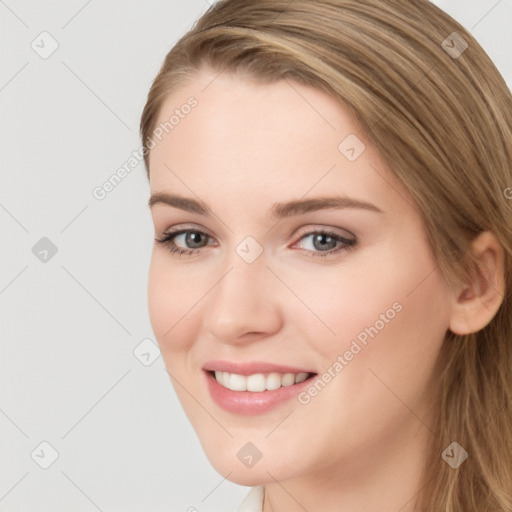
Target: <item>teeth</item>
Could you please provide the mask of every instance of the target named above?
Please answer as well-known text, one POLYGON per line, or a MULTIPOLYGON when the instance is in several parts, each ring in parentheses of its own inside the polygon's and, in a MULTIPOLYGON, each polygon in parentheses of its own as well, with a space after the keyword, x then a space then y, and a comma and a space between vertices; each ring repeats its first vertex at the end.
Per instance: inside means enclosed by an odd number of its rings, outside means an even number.
POLYGON ((267 375, 260 373, 247 376, 225 372, 215 371, 215 377, 218 383, 227 388, 236 391, 242 391, 261 392, 267 390, 274 390, 284 386, 287 387, 305 381, 310 373, 304 372, 295 374, 291 373, 282 374, 278 373, 270 373, 267 375))
POLYGON ((266 383, 266 389, 269 390, 273 390, 277 389, 281 387, 281 382, 282 378, 280 374, 276 373, 271 373, 267 376, 266 383))
POLYGON ((266 377, 262 374, 255 374, 247 377, 246 380, 246 390, 260 392, 266 390, 266 377))
POLYGON ((306 380, 308 376, 308 373, 300 373, 296 375, 295 382, 298 383, 302 382, 306 380))
POLYGON ((247 380, 244 376, 236 374, 228 374, 228 378, 224 377, 223 382, 228 382, 227 386, 230 389, 237 391, 245 391, 247 388, 247 380))
POLYGON ((282 378, 281 384, 286 387, 292 385, 296 382, 296 377, 295 375, 291 373, 286 373, 282 378))

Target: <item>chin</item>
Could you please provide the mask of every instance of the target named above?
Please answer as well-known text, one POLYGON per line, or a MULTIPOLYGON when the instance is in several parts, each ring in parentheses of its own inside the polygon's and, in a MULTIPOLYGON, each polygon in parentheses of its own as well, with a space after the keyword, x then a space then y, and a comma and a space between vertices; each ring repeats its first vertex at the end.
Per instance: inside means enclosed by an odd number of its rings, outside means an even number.
POLYGON ((280 453, 275 447, 270 447, 261 450, 271 455, 262 454, 261 457, 250 465, 251 461, 250 458, 246 463, 242 462, 245 458, 244 455, 252 453, 250 447, 242 448, 247 444, 231 439, 228 443, 222 444, 217 440, 213 440, 213 444, 204 449, 206 455, 213 468, 222 476, 228 480, 239 485, 248 486, 256 486, 271 482, 276 479, 280 481, 289 479, 296 474, 299 469, 297 464, 284 454, 280 453), (294 467, 293 475, 289 470, 294 467))
POLYGON ((243 486, 253 487, 263 485, 269 482, 270 478, 269 474, 264 471, 260 471, 257 473, 252 473, 250 469, 243 471, 233 471, 228 477, 228 473, 223 473, 218 471, 221 476, 226 477, 226 479, 233 483, 243 486))

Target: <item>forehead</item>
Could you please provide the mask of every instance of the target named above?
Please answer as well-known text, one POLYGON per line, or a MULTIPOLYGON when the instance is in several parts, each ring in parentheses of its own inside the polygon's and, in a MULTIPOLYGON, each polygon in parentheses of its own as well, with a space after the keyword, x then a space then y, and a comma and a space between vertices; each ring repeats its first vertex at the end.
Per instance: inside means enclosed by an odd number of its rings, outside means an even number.
POLYGON ((278 148, 281 153, 287 152, 289 158, 323 139, 322 150, 329 148, 335 154, 341 136, 359 130, 341 104, 320 90, 288 80, 281 80, 268 84, 259 84, 244 77, 226 73, 215 75, 202 71, 191 82, 179 88, 166 98, 159 113, 157 125, 161 129, 163 138, 150 156, 164 152, 167 156, 182 149, 191 150, 205 149, 213 155, 222 152, 231 157, 235 155, 243 157, 238 148, 246 151, 246 158, 258 156, 270 157, 278 148), (194 145, 189 148, 183 148, 182 143, 185 139, 194 145))
POLYGON ((189 84, 182 86, 167 98, 160 111, 157 124, 167 128, 150 154, 150 179, 152 192, 168 191, 199 192, 235 198, 242 189, 276 201, 282 200, 284 192, 287 198, 302 197, 310 191, 324 194, 333 191, 338 194, 351 193, 367 199, 388 193, 385 181, 378 175, 387 172, 385 164, 376 150, 364 137, 357 123, 342 104, 322 91, 290 81, 282 80, 269 84, 260 84, 233 75, 201 73, 189 84))

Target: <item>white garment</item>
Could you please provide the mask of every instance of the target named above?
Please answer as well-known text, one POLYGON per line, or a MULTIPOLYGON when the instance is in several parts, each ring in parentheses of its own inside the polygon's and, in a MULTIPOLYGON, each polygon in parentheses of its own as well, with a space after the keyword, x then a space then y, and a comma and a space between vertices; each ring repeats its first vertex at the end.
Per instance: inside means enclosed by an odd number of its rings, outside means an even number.
POLYGON ((256 486, 251 489, 239 507, 236 512, 262 512, 263 508, 264 490, 264 486, 256 486))

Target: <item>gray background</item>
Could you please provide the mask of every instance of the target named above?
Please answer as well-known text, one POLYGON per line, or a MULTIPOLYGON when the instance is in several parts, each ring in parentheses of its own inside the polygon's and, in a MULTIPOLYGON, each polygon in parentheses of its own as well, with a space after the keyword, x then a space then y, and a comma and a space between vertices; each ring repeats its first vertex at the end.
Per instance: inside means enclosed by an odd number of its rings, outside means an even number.
MULTIPOLYGON (((2 63, 0 80, 1 122, 1 159, 0 220, 3 234, 0 283, 1 323, 0 394, 0 509, 4 512, 185 511, 194 506, 198 511, 234 510, 249 490, 225 480, 209 464, 192 429, 180 407, 156 347, 147 312, 147 276, 154 230, 147 204, 149 189, 142 162, 102 201, 93 198, 92 189, 101 185, 139 148, 138 123, 148 89, 168 49, 210 5, 206 0, 40 1, 0 1, 2 63), (59 46, 51 56, 43 59, 30 45, 39 45, 39 53, 51 49, 52 40, 42 32, 47 31, 59 46), (47 469, 40 467, 52 463, 52 453, 45 440, 59 455, 47 469), (57 250, 53 256, 51 250, 46 236, 57 250)), ((512 84, 512 0, 440 0, 436 3, 469 29, 494 60, 511 88, 512 84)))

